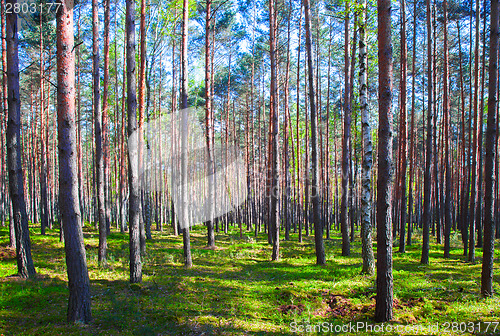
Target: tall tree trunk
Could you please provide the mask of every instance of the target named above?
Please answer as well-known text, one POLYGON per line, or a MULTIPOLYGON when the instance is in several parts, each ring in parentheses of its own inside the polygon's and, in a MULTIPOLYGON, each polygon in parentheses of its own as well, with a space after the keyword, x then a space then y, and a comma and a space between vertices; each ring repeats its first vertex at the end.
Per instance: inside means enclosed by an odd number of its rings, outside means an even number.
POLYGON ((349 50, 350 46, 349 35, 349 2, 345 2, 346 7, 344 37, 345 44, 344 49, 344 59, 345 63, 344 76, 345 80, 344 103, 344 124, 343 129, 344 131, 342 143, 342 182, 341 217, 342 245, 342 256, 350 256, 349 230, 348 197, 349 192, 348 185, 349 180, 350 146, 351 113, 350 98, 350 91, 351 87, 350 82, 350 75, 349 50))
POLYGON ((452 181, 449 148, 450 135, 449 134, 451 121, 448 82, 449 71, 448 56, 448 38, 447 19, 448 21, 447 12, 447 0, 444 0, 443 4, 444 18, 444 65, 443 87, 444 91, 443 99, 444 99, 443 105, 444 125, 445 130, 444 134, 445 156, 445 184, 445 210, 444 250, 444 257, 449 259, 450 253, 450 238, 452 222, 452 181))
POLYGON ((64 232, 64 238, 69 289, 69 297, 67 319, 71 322, 77 321, 87 323, 91 320, 91 303, 88 274, 82 228, 82 221, 78 199, 78 181, 76 153, 75 92, 75 72, 73 18, 73 0, 62 1, 57 17, 57 77, 58 81, 57 101, 59 164, 59 204, 64 232))
POLYGON ((273 251, 272 252, 272 261, 279 261, 279 220, 278 211, 279 175, 278 165, 279 161, 278 154, 278 130, 279 132, 278 119, 279 112, 278 97, 277 70, 276 23, 275 5, 274 0, 269 0, 269 7, 270 37, 269 41, 271 66, 270 111, 270 150, 268 154, 268 159, 270 171, 269 208, 269 218, 268 227, 272 232, 273 251))
POLYGON ((129 187, 129 239, 130 261, 130 282, 135 283, 142 282, 142 269, 140 245, 140 230, 139 226, 140 218, 140 198, 138 160, 138 144, 139 138, 137 121, 136 74, 136 67, 135 54, 136 50, 135 31, 135 0, 126 0, 126 6, 127 62, 127 101, 128 129, 129 187))
POLYGON ((188 28, 189 6, 189 0, 183 0, 182 40, 181 65, 181 111, 182 134, 181 139, 181 187, 185 190, 181 190, 182 204, 180 217, 183 224, 183 240, 184 262, 186 268, 192 267, 192 261, 190 243, 190 229, 188 223, 187 192, 186 188, 187 178, 187 130, 188 86, 187 70, 188 42, 188 28))
MULTIPOLYGON (((146 106, 145 101, 145 93, 146 87, 145 83, 146 79, 146 25, 145 21, 146 7, 145 0, 141 0, 140 17, 140 63, 138 79, 138 110, 139 114, 138 125, 139 136, 138 143, 138 159, 140 199, 139 208, 140 214, 139 218, 140 240, 141 254, 145 254, 146 248, 146 233, 145 224, 149 226, 150 223, 145 223, 144 211, 143 206, 143 201, 147 200, 149 192, 146 187, 144 163, 144 126, 145 110, 146 106)), ((149 221, 149 216, 146 216, 146 220, 149 221)))
MULTIPOLYGON (((35 275, 35 270, 31 254, 31 246, 29 234, 28 220, 24 192, 21 145, 21 110, 20 102, 18 44, 17 25, 17 14, 13 12, 6 13, 6 33, 7 71, 8 103, 8 118, 6 134, 7 156, 7 166, 9 174, 9 193, 12 204, 12 215, 9 220, 14 226, 16 245, 16 254, 18 273, 23 278, 31 277, 35 275)), ((15 5, 18 0, 8 0, 7 4, 15 5)))
MULTIPOLYGON (((407 245, 410 246, 412 242, 412 235, 413 213, 413 185, 414 167, 415 163, 414 159, 415 125, 415 91, 416 83, 415 85, 416 61, 416 43, 413 43, 412 50, 412 95, 411 108, 410 135, 410 156, 409 154, 410 162, 409 181, 408 204, 408 220, 407 241, 407 245)), ((413 28, 413 41, 416 41, 416 20, 417 16, 416 12, 417 4, 417 0, 413 0, 414 1, 413 28)))
POLYGON ((468 209, 469 185, 469 180, 470 176, 468 166, 469 164, 467 159, 468 155, 466 151, 466 140, 465 133, 466 135, 465 118, 465 99, 463 79, 462 56, 460 26, 457 20, 458 47, 459 49, 459 62, 460 66, 459 70, 460 74, 461 108, 461 122, 462 144, 462 174, 463 178, 462 181, 460 205, 460 212, 459 225, 462 237, 462 241, 464 249, 463 255, 467 255, 468 249, 468 209))
POLYGON ((391 184, 392 176, 392 113, 391 109, 392 91, 392 56, 391 33, 391 0, 378 0, 378 45, 379 75, 379 99, 378 162, 377 201, 377 285, 375 316, 376 322, 383 322, 391 320, 393 316, 393 289, 392 256, 391 212, 392 190, 391 184))
POLYGON ((469 245, 468 262, 475 263, 475 245, 476 223, 477 192, 480 181, 479 178, 479 172, 480 168, 477 161, 481 155, 478 137, 479 127, 483 127, 479 123, 479 113, 478 109, 479 91, 479 42, 480 37, 479 33, 480 29, 479 8, 480 10, 479 0, 476 0, 475 36, 474 79, 474 95, 473 100, 474 122, 472 151, 472 162, 471 167, 472 171, 471 178, 471 187, 469 225, 469 245))
POLYGON ((407 160, 407 100, 406 96, 407 88, 407 54, 406 31, 406 21, 405 0, 401 0, 401 69, 400 98, 400 119, 399 123, 400 133, 400 150, 399 163, 400 167, 399 172, 399 185, 400 197, 399 201, 400 209, 400 224, 399 222, 400 233, 399 252, 404 254, 406 249, 405 242, 406 209, 406 182, 407 160))
MULTIPOLYGON (((300 187, 301 183, 301 173, 300 169, 301 159, 300 161, 301 153, 300 138, 299 134, 300 116, 300 58, 301 54, 302 22, 302 18, 303 8, 301 4, 300 9, 298 28, 298 40, 297 63, 297 71, 296 94, 296 146, 297 150, 296 154, 297 180, 297 196, 296 194, 297 209, 301 209, 303 191, 300 187)), ((299 210, 298 212, 298 242, 301 243, 302 241, 302 221, 299 210)))
MULTIPOLYGON (((0 153, 1 157, 0 160, 0 190, 1 194, 0 201, 0 211, 1 209, 0 217, 1 225, 4 226, 7 212, 10 212, 10 208, 8 196, 8 183, 6 180, 7 170, 5 156, 5 136, 8 112, 7 109, 7 79, 6 72, 7 74, 6 55, 6 41, 5 37, 6 33, 5 16, 5 0, 0 0, 0 25, 2 40, 0 41, 2 50, 1 55, 2 70, 1 81, 2 92, 0 97, 1 101, 0 105, 2 113, 0 120, 1 127, 0 132, 0 147, 1 145, 0 153)), ((9 217, 9 229, 13 229, 9 232, 10 242, 10 246, 15 248, 15 241, 13 223, 9 217)))
POLYGON ((109 121, 108 110, 109 72, 110 55, 109 54, 109 46, 110 4, 110 0, 104 0, 104 4, 105 8, 104 13, 104 58, 103 81, 102 112, 102 151, 103 161, 104 183, 104 202, 106 231, 107 236, 110 232, 111 203, 109 198, 111 193, 110 188, 111 184, 109 183, 110 173, 110 157, 108 133, 108 125, 109 121))
MULTIPOLYGON (((119 189, 120 205, 119 203, 120 211, 119 209, 120 217, 120 230, 123 234, 127 228, 127 223, 125 210, 126 210, 126 191, 125 178, 126 170, 125 163, 126 165, 125 150, 125 138, 126 132, 125 119, 126 109, 125 111, 126 89, 127 69, 126 62, 127 58, 126 57, 127 53, 126 44, 127 37, 126 36, 126 31, 124 31, 123 59, 122 84, 121 110, 120 145, 120 179, 119 183, 120 185, 119 189)), ((114 71, 118 71, 117 69, 114 71)))
POLYGON ((206 11, 205 34, 205 113, 206 135, 207 157, 208 194, 207 202, 208 204, 208 219, 206 223, 207 227, 207 245, 211 248, 215 248, 214 220, 215 208, 215 169, 213 159, 214 128, 213 125, 213 111, 211 105, 211 91, 210 56, 211 52, 210 45, 211 19, 211 8, 212 0, 206 0, 206 11))
POLYGON ((361 116, 363 137, 363 156, 361 184, 362 189, 361 200, 361 225, 362 255, 363 263, 362 272, 371 275, 375 273, 375 264, 372 243, 372 195, 371 176, 373 161, 373 157, 372 140, 370 122, 370 114, 368 108, 367 71, 367 56, 366 33, 366 13, 367 1, 363 0, 361 4, 360 20, 359 61, 360 71, 359 75, 360 99, 361 116))
POLYGON ((306 45, 308 73, 309 91, 309 97, 311 121, 311 147, 312 193, 311 197, 313 209, 313 216, 315 236, 316 262, 319 265, 324 265, 326 262, 323 239, 323 229, 321 221, 321 214, 319 188, 318 146, 318 138, 317 140, 318 131, 315 100, 314 83, 313 76, 311 29, 310 7, 309 0, 304 0, 305 22, 306 45))
MULTIPOLYGON (((485 79, 486 61, 486 19, 487 15, 483 15, 483 29, 482 33, 484 44, 483 42, 481 61, 481 88, 479 108, 480 115, 479 116, 479 125, 481 125, 478 130, 478 151, 479 155, 478 162, 478 177, 477 204, 476 214, 477 232, 477 247, 482 247, 483 239, 483 229, 482 225, 483 215, 482 202, 480 201, 483 196, 483 151, 483 142, 484 108, 485 79)), ((486 6, 486 2, 484 2, 484 6, 486 6)))
MULTIPOLYGON (((289 92, 290 70, 290 37, 292 5, 291 0, 288 5, 287 32, 287 40, 286 63, 285 69, 284 98, 284 108, 285 112, 283 149, 284 153, 283 190, 283 211, 285 230, 285 240, 289 241, 289 236, 291 224, 291 211, 290 207, 291 203, 290 186, 290 167, 289 146, 290 140, 289 135, 293 132, 289 132, 289 124, 291 127, 289 108, 289 92)), ((292 145, 293 143, 293 136, 292 138, 292 145)))
POLYGON ((424 184, 423 217, 422 221, 423 231, 423 239, 421 259, 422 264, 429 264, 429 230, 432 217, 431 212, 431 173, 432 151, 432 140, 433 98, 433 86, 432 75, 433 71, 432 52, 431 10, 431 0, 427 0, 427 12, 426 16, 427 28, 427 62, 428 62, 427 77, 428 83, 427 88, 428 90, 426 132, 427 130, 425 163, 424 184))
POLYGON ((40 33, 40 140, 41 144, 40 161, 40 173, 39 180, 40 178, 41 214, 41 234, 45 235, 45 228, 48 227, 48 210, 47 187, 47 166, 46 161, 47 157, 46 152, 45 129, 49 125, 44 125, 45 118, 44 97, 44 67, 43 44, 43 31, 42 20, 40 20, 40 27, 39 25, 40 33))
POLYGON ((494 169, 496 156, 495 149, 497 133, 497 122, 496 117, 498 86, 498 56, 499 34, 499 7, 498 0, 491 0, 490 33, 489 75, 488 94, 488 114, 485 144, 486 155, 485 156, 485 169, 484 174, 485 180, 484 203, 484 234, 482 272, 481 281, 481 292, 483 296, 488 297, 493 295, 493 288, 492 284, 493 276, 495 220, 494 197, 494 169))
POLYGON ((102 145, 102 112, 100 104, 100 86, 99 63, 99 35, 98 0, 92 0, 92 23, 93 45, 93 104, 95 131, 95 144, 96 150, 95 155, 95 167, 97 183, 97 194, 99 221, 99 236, 98 259, 99 264, 106 265, 106 255, 107 243, 106 238, 107 234, 106 229, 105 191, 105 180, 104 165, 102 145))

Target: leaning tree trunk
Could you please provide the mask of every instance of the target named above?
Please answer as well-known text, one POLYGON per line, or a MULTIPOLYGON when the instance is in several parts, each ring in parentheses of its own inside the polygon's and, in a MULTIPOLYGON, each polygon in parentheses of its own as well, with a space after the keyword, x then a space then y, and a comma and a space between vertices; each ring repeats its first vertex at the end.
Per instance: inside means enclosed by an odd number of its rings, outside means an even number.
MULTIPOLYGON (((9 174, 9 193, 12 204, 12 215, 9 220, 14 226, 16 246, 16 256, 19 276, 26 278, 36 275, 31 254, 31 247, 29 235, 29 231, 24 192, 21 145, 21 122, 19 78, 18 42, 17 27, 17 13, 8 12, 6 16, 7 79, 8 95, 8 117, 6 137, 7 153, 7 165, 9 174)), ((14 6, 18 0, 10 0, 7 2, 14 6)))
POLYGON ((57 17, 57 74, 58 80, 57 103, 59 162, 59 206, 63 226, 69 289, 69 297, 67 318, 69 322, 78 321, 85 323, 91 321, 91 303, 89 287, 89 279, 86 261, 86 255, 83 237, 78 190, 78 184, 75 111, 75 71, 73 21, 73 0, 62 1, 57 17))
POLYGON ((311 185, 312 193, 311 197, 313 209, 313 214, 315 242, 316 256, 318 265, 324 265, 326 262, 323 239, 323 230, 320 213, 319 177, 318 156, 318 142, 317 136, 318 132, 315 99, 313 76, 312 54, 311 43, 312 45, 310 24, 311 24, 309 0, 304 0, 305 20, 306 46, 308 73, 309 95, 311 122, 311 153, 312 183, 311 185))
POLYGON ((377 195, 377 286, 375 317, 376 322, 383 322, 391 320, 393 315, 393 289, 392 256, 391 212, 392 190, 392 114, 391 110, 392 90, 392 56, 391 33, 391 0, 378 0, 378 39, 379 81, 379 94, 378 167, 377 195))
POLYGON ((373 160, 373 154, 370 121, 370 114, 368 108, 367 71, 367 57, 366 34, 366 11, 367 1, 363 0, 360 15, 360 29, 359 52, 360 74, 359 78, 360 94, 360 102, 363 139, 363 156, 361 184, 362 189, 361 200, 361 225, 362 255, 363 263, 362 272, 370 275, 374 274, 375 266, 372 244, 372 213, 371 176, 373 160))
POLYGON ((492 0, 491 5, 491 16, 490 20, 491 24, 490 43, 489 68, 488 103, 488 109, 487 126, 485 144, 486 155, 485 156, 485 169, 484 173, 485 179, 484 204, 484 232, 483 257, 481 283, 481 292, 484 297, 493 296, 493 291, 492 282, 493 278, 494 246, 495 229, 494 188, 495 147, 497 128, 496 112, 497 104, 498 61, 499 27, 499 7, 498 0, 492 0))
POLYGON ((139 135, 137 123, 137 115, 136 111, 137 107, 136 86, 136 68, 135 51, 136 47, 135 36, 135 0, 126 0, 126 7, 127 61, 127 103, 128 125, 128 146, 129 168, 128 172, 129 178, 129 239, 130 261, 130 283, 137 283, 142 281, 142 269, 140 245, 140 230, 139 226, 140 218, 140 201, 139 178, 138 161, 139 163, 138 150, 138 141, 139 135))

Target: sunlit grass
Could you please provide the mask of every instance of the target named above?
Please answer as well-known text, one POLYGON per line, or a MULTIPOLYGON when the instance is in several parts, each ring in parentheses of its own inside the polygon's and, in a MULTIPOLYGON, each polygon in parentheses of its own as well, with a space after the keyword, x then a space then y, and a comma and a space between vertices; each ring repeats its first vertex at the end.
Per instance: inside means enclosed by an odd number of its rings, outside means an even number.
MULTIPOLYGON (((264 233, 256 237, 247 232, 240 240, 238 228, 234 228, 229 235, 216 234, 217 250, 206 249, 205 228, 201 225, 194 228, 191 236, 194 268, 183 269, 182 237, 153 231, 153 239, 147 242, 147 254, 143 259, 143 284, 128 284, 128 235, 113 231, 108 238, 107 267, 99 266, 97 260, 98 234, 88 224, 84 229, 88 266, 91 285, 93 322, 87 326, 66 323, 67 279, 63 243, 59 242, 59 230, 48 230, 46 237, 41 235, 38 227, 31 226, 32 249, 38 278, 26 281, 7 276, 16 274, 16 261, 11 258, 0 259, 0 333, 7 335, 69 335, 92 334, 127 335, 205 335, 292 334, 289 323, 305 321, 340 324, 350 321, 372 321, 375 290, 375 277, 361 275, 361 251, 359 237, 351 247, 351 257, 340 257, 341 242, 338 233, 325 242, 327 266, 315 266, 314 237, 304 237, 304 243, 297 243, 297 234, 291 234, 291 241, 281 241, 281 261, 270 262, 271 250, 264 233), (330 295, 340 295, 349 300, 350 308, 356 313, 344 317, 332 314, 326 301, 330 295), (301 306, 301 312, 284 314, 279 308, 288 305, 301 306)), ((482 250, 478 247, 476 264, 468 264, 462 254, 459 235, 453 234, 451 258, 447 260, 443 258, 442 246, 431 244, 430 265, 420 266, 420 242, 416 238, 405 254, 394 253, 394 293, 397 303, 394 310, 394 324, 424 324, 451 321, 465 322, 500 321, 500 302, 499 298, 483 299, 479 294, 482 250)), ((0 247, 5 250, 8 242, 8 228, 2 227, 0 231, 0 247)), ((497 247, 495 263, 495 291, 500 292, 498 281, 500 277, 497 247)))

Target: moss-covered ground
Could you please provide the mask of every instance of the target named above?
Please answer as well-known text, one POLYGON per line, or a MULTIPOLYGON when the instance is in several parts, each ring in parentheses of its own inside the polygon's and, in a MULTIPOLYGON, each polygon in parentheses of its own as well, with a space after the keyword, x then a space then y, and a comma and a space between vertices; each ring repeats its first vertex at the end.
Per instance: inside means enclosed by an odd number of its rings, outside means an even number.
POLYGON ((87 225, 84 231, 91 288, 93 321, 88 325, 66 323, 68 290, 63 244, 59 242, 59 230, 48 230, 47 235, 41 237, 39 227, 30 226, 33 256, 37 274, 35 279, 23 280, 13 276, 16 272, 15 251, 8 248, 8 227, 0 227, 0 334, 9 335, 262 335, 329 334, 370 334, 365 325, 370 324, 374 334, 438 334, 442 335, 479 334, 500 334, 500 323, 499 245, 497 240, 495 255, 494 289, 499 295, 485 299, 480 296, 481 248, 477 248, 477 263, 471 264, 463 257, 459 235, 453 234, 451 258, 444 259, 441 245, 432 240, 429 266, 420 265, 421 244, 417 237, 405 254, 394 253, 394 318, 389 327, 374 323, 375 276, 361 275, 361 247, 358 239, 352 244, 350 257, 340 257, 341 243, 339 233, 326 242, 327 266, 315 266, 314 237, 305 237, 303 243, 297 243, 297 234, 292 234, 290 241, 281 241, 281 261, 270 262, 271 249, 264 234, 255 237, 248 232, 241 239, 237 227, 227 235, 216 234, 217 250, 206 249, 205 226, 194 226, 191 237, 194 268, 183 269, 182 237, 166 232, 153 232, 153 239, 147 241, 147 253, 143 260, 143 283, 130 285, 128 279, 128 235, 113 231, 108 238, 108 267, 99 267, 97 261, 98 234, 87 225), (361 329, 353 332, 353 325, 361 329))

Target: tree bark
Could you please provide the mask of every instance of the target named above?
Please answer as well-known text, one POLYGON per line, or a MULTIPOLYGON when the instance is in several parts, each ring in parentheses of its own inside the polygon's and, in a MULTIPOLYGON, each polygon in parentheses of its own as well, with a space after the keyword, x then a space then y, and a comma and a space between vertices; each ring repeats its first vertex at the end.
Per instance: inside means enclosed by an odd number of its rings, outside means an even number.
POLYGON ((479 61, 480 27, 479 11, 480 9, 479 0, 476 0, 475 35, 474 79, 474 95, 473 100, 474 122, 472 155, 471 170, 472 168, 471 181, 471 189, 469 219, 469 241, 468 262, 475 263, 476 223, 477 201, 479 184, 483 182, 479 180, 479 171, 481 168, 477 162, 481 154, 479 140, 478 141, 481 124, 479 124, 479 113, 478 109, 479 93, 479 61))
POLYGON ((490 33, 489 75, 488 94, 488 114, 485 144, 486 155, 485 156, 485 168, 484 175, 485 179, 484 202, 484 231, 483 256, 481 282, 481 294, 486 297, 493 296, 493 288, 492 284, 493 278, 494 249, 495 229, 494 188, 494 170, 496 154, 495 152, 497 131, 496 108, 497 110, 498 60, 499 30, 499 7, 498 0, 491 0, 491 13, 490 20, 491 24, 490 33))
POLYGON ((342 177, 341 220, 342 242, 342 256, 350 256, 349 228, 349 218, 348 207, 349 193, 348 184, 349 180, 350 152, 350 141, 351 117, 350 94, 351 85, 350 84, 350 75, 349 50, 350 46, 349 35, 349 2, 345 2, 345 9, 346 12, 345 17, 344 42, 345 40, 344 53, 345 68, 344 71, 345 84, 344 99, 344 124, 343 129, 344 131, 342 143, 342 177))
POLYGON ((392 256, 391 212, 392 190, 391 182, 392 178, 392 114, 391 110, 392 90, 392 56, 391 33, 391 0, 378 0, 378 43, 379 75, 379 94, 378 167, 377 194, 377 286, 375 314, 375 321, 380 322, 390 321, 393 316, 393 289, 392 256))
POLYGON ((181 147, 181 187, 185 190, 181 190, 183 207, 180 208, 181 214, 181 223, 184 222, 183 233, 183 240, 184 262, 186 268, 192 267, 192 261, 190 243, 190 229, 188 224, 187 192, 186 188, 187 170, 187 119, 188 97, 187 59, 188 51, 188 28, 189 6, 189 0, 183 0, 182 42, 181 63, 181 111, 182 126, 181 147))
POLYGON ((427 12, 426 16, 427 28, 427 58, 428 66, 427 73, 428 79, 427 91, 428 89, 427 112, 427 130, 425 163, 424 184, 423 217, 422 219, 423 233, 423 239, 421 259, 422 264, 429 264, 429 232, 432 215, 431 214, 431 177, 432 147, 432 143, 433 95, 433 86, 432 75, 433 71, 432 52, 431 12, 431 0, 427 0, 427 12))
POLYGON ((448 82, 449 71, 448 52, 448 32, 447 23, 448 19, 447 8, 447 0, 444 0, 443 4, 444 20, 443 24, 444 26, 444 66, 443 87, 444 93, 443 97, 444 101, 443 104, 444 126, 445 130, 444 134, 445 156, 445 184, 445 210, 444 250, 444 257, 449 259, 450 253, 450 240, 452 221, 452 210, 451 206, 452 198, 452 181, 450 161, 449 146, 450 137, 449 134, 451 121, 448 82))
POLYGON ((271 175, 269 194, 269 220, 268 227, 272 234, 273 249, 272 256, 272 261, 278 261, 280 256, 279 231, 280 222, 278 214, 279 174, 278 165, 279 161, 278 154, 278 135, 279 130, 278 119, 279 112, 278 97, 277 72, 276 24, 276 17, 274 0, 269 0, 269 7, 270 37, 269 41, 271 66, 270 109, 270 145, 268 157, 270 171, 271 175))
POLYGON ((57 74, 58 80, 57 103, 59 159, 59 205, 63 227, 67 269, 69 285, 69 297, 67 318, 70 323, 76 321, 87 323, 91 320, 91 303, 89 287, 89 279, 86 261, 86 255, 82 230, 80 208, 78 200, 78 180, 76 154, 75 91, 75 69, 73 23, 73 0, 62 1, 57 17, 57 74))
POLYGON ((109 39, 110 11, 110 0, 104 0, 104 43, 103 41, 104 46, 103 50, 104 54, 103 85, 102 108, 102 154, 104 178, 104 206, 105 212, 104 216, 106 225, 106 237, 110 232, 111 209, 110 194, 111 194, 110 187, 111 185, 109 181, 110 177, 110 154, 109 145, 108 128, 109 118, 108 113, 109 105, 108 101, 109 83, 109 66, 110 60, 109 45, 110 37, 109 39))
POLYGON ((211 91, 210 56, 211 52, 210 45, 211 19, 211 8, 212 0, 206 0, 206 11, 205 34, 205 115, 206 135, 207 157, 208 193, 207 202, 209 212, 208 215, 208 219, 206 223, 207 227, 207 245, 211 248, 215 248, 215 238, 213 221, 215 212, 215 175, 215 169, 213 159, 214 128, 213 121, 213 113, 211 105, 211 91))
MULTIPOLYGON (((6 13, 6 41, 8 104, 8 118, 6 134, 7 156, 7 166, 9 174, 9 193, 12 204, 12 215, 9 220, 13 224, 15 233, 17 266, 19 276, 25 278, 35 276, 35 270, 31 254, 31 247, 24 191, 22 163, 21 142, 21 112, 20 99, 19 76, 18 41, 17 26, 17 14, 13 12, 6 13)), ((8 0, 8 3, 14 6, 18 0, 8 0)))
POLYGON ((140 15, 140 63, 138 81, 138 110, 139 114, 138 125, 139 136, 138 143, 138 158, 140 201, 139 208, 140 214, 139 218, 140 238, 141 254, 145 255, 146 249, 146 226, 150 227, 148 207, 148 202, 149 192, 146 185, 144 163, 144 122, 146 106, 145 102, 146 82, 146 25, 145 21, 146 9, 146 5, 145 0, 141 0, 140 15), (143 201, 144 205, 146 209, 143 208, 143 201))
POLYGON ((406 96, 407 90, 407 53, 406 30, 406 21, 405 0, 401 0, 401 58, 400 63, 401 67, 400 114, 399 126, 400 130, 400 150, 399 163, 400 167, 399 172, 399 183, 400 199, 398 200, 400 207, 400 220, 399 225, 400 231, 399 252, 404 254, 406 249, 405 242, 405 229, 407 217, 406 216, 406 184, 407 162, 407 100, 406 96))
POLYGON ((98 45, 99 35, 98 0, 92 0, 92 24, 93 46, 93 103, 95 135, 95 167, 96 177, 99 225, 99 236, 98 261, 100 265, 106 265, 106 255, 107 243, 106 238, 107 234, 106 229, 105 190, 105 179, 102 140, 102 112, 100 104, 100 86, 99 63, 99 43, 98 45))
POLYGON ((362 250, 362 257, 363 263, 362 272, 371 275, 375 273, 375 264, 372 243, 372 195, 371 176, 373 161, 373 157, 372 140, 370 122, 370 115, 368 107, 367 68, 366 22, 366 14, 367 0, 361 1, 360 23, 359 58, 360 70, 359 74, 360 98, 360 103, 363 139, 363 156, 361 184, 362 189, 361 200, 361 228, 362 250))
POLYGON ((138 162, 139 164, 138 149, 138 140, 139 136, 136 111, 137 107, 136 88, 136 69, 135 52, 136 48, 135 33, 135 0, 126 0, 126 7, 127 61, 127 98, 128 132, 129 184, 129 239, 130 261, 130 282, 135 283, 142 282, 142 269, 140 245, 140 230, 139 226, 140 218, 140 200, 139 177, 138 162))

